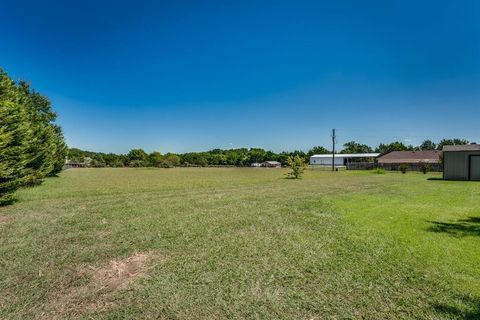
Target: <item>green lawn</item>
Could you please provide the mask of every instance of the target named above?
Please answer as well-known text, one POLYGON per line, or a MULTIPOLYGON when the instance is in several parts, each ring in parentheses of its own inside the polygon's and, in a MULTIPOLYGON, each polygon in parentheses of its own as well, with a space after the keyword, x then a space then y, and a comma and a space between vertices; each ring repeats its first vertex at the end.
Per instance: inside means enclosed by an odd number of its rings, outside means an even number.
POLYGON ((39 187, 18 192, 18 202, 11 206, 0 208, 0 319, 128 318, 183 319, 480 319, 480 183, 440 181, 438 175, 388 173, 308 171, 302 180, 284 179, 284 169, 192 168, 172 169, 70 169, 39 187))

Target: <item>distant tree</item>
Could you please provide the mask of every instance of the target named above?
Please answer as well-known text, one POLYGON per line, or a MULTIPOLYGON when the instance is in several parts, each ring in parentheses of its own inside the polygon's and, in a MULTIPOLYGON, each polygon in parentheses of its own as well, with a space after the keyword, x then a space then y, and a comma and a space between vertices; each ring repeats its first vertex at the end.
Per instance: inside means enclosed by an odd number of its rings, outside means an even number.
POLYGON ((436 148, 436 144, 430 140, 426 140, 422 142, 422 143, 419 147, 420 150, 435 150, 436 148))
POLYGON ((180 166, 180 157, 177 155, 175 154, 169 153, 164 156, 164 161, 172 167, 176 167, 180 166))
POLYGON ((213 153, 215 154, 211 154, 209 160, 209 164, 214 165, 226 165, 227 163, 227 157, 225 154, 221 153, 213 153))
POLYGON ((125 156, 121 155, 113 154, 114 153, 110 153, 106 154, 102 154, 102 157, 107 167, 123 167, 125 164, 125 156))
POLYGON ((269 159, 269 161, 272 160, 280 162, 283 165, 288 164, 287 160, 290 155, 288 152, 281 152, 281 153, 274 155, 269 159))
POLYGON ((443 139, 439 142, 437 146, 437 150, 442 150, 444 145, 464 145, 469 144, 469 141, 464 139, 455 138, 453 139, 443 139))
POLYGON ((266 151, 265 160, 263 161, 278 161, 283 164, 285 163, 280 160, 280 155, 275 153, 271 151, 266 151))
POLYGON ((319 154, 328 154, 332 152, 321 146, 315 146, 307 152, 307 157, 309 157, 309 159, 312 155, 319 154))
POLYGON ((297 179, 301 178, 302 174, 303 175, 307 165, 304 158, 303 158, 299 155, 296 155, 292 156, 288 156, 288 157, 286 161, 288 165, 291 170, 287 175, 292 178, 297 179))
POLYGON ((109 167, 115 168, 124 167, 124 163, 123 161, 119 159, 114 159, 116 160, 109 161, 107 164, 108 168, 109 167))
POLYGON ((91 167, 99 168, 107 166, 106 165, 106 164, 102 157, 97 157, 96 159, 92 159, 92 160, 89 165, 91 167))
POLYGON ((228 165, 238 165, 241 163, 242 159, 242 157, 240 153, 235 151, 228 151, 226 155, 228 165))
POLYGON ((203 153, 198 153, 196 157, 195 165, 196 164, 202 166, 206 166, 208 165, 208 161, 206 155, 203 153))
POLYGON ((157 166, 157 167, 162 168, 172 168, 175 166, 172 163, 167 160, 163 159, 157 166))
POLYGON ((260 163, 266 161, 267 161, 267 153, 264 149, 258 148, 251 148, 249 151, 249 163, 260 163))
POLYGON ((171 168, 179 166, 181 162, 181 160, 179 156, 175 154, 169 153, 166 154, 166 155, 162 157, 160 161, 156 164, 157 167, 166 168, 171 168))
POLYGON ((150 153, 148 156, 148 165, 150 166, 157 167, 161 167, 161 166, 163 159, 163 158, 160 152, 155 151, 155 152, 150 153))
POLYGON ((290 156, 297 156, 297 155, 301 157, 301 158, 305 158, 306 157, 306 153, 304 151, 298 150, 296 150, 292 152, 288 152, 286 153, 290 156))
POLYGON ((245 148, 240 148, 234 150, 238 155, 237 159, 238 159, 236 164, 237 166, 241 166, 250 165, 250 161, 249 150, 245 148))
POLYGON ((370 153, 374 151, 373 150, 370 146, 363 144, 358 143, 354 141, 351 141, 346 143, 343 145, 344 149, 339 153, 344 154, 366 153, 370 153))
POLYGON ((136 168, 141 167, 145 167, 147 163, 147 162, 139 160, 133 160, 129 162, 129 167, 136 168))
POLYGON ((142 149, 133 149, 129 151, 130 152, 126 155, 127 161, 129 166, 136 167, 144 167, 148 165, 148 156, 146 152, 142 149))
POLYGON ((69 148, 67 152, 67 159, 78 162, 83 162, 85 155, 88 152, 79 149, 77 148, 69 148))
POLYGON ((208 161, 206 154, 202 153, 193 152, 191 153, 186 153, 182 155, 182 159, 181 160, 182 164, 186 165, 187 166, 191 165, 202 166, 206 166, 209 164, 208 161))
POLYGON ((405 151, 412 150, 412 148, 410 147, 405 146, 403 143, 397 141, 389 144, 385 144, 381 143, 376 150, 376 152, 383 154, 381 155, 389 153, 393 151, 405 151))

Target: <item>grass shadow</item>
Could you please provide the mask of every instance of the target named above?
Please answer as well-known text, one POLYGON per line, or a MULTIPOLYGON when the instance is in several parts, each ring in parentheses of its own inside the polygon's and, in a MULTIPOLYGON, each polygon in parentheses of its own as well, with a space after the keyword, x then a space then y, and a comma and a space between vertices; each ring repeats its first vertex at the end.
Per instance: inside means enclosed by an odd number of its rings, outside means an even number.
POLYGON ((432 307, 436 313, 445 315, 452 318, 459 319, 471 320, 476 319, 480 319, 480 299, 474 298, 467 296, 461 296, 457 299, 461 302, 461 306, 457 305, 451 305, 444 303, 437 303, 432 305, 432 307))
POLYGON ((433 224, 426 230, 433 232, 443 233, 447 233, 453 236, 459 237, 470 236, 480 236, 480 217, 470 217, 466 219, 461 219, 454 222, 427 221, 433 224))
POLYGON ((446 179, 438 177, 431 177, 426 180, 433 181, 446 181, 444 182, 455 181, 470 182, 480 182, 476 180, 460 179, 446 179))
POLYGON ((426 180, 433 181, 447 181, 443 179, 444 178, 438 177, 431 177, 426 180))

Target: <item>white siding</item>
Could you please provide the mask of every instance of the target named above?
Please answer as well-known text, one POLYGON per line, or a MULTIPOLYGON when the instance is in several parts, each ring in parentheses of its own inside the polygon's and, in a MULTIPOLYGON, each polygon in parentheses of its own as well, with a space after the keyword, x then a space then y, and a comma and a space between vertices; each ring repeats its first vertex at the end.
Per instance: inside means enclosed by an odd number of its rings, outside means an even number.
MULTIPOLYGON (((310 164, 313 165, 332 165, 332 157, 324 157, 320 158, 312 157, 310 159, 310 164)), ((335 166, 340 166, 344 165, 344 159, 339 157, 335 157, 335 166)))

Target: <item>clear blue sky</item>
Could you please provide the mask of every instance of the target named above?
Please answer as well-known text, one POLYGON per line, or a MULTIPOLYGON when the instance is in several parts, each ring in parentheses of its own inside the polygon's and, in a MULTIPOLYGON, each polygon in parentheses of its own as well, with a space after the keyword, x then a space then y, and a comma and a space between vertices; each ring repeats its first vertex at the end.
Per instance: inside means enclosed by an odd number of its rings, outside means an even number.
POLYGON ((416 144, 427 138, 458 137, 480 142, 480 1, 355 1, 76 1, 4 1, 0 2, 0 64, 13 78, 29 80, 36 89, 50 97, 70 146, 105 152, 125 152, 136 146, 148 151, 180 152, 237 147, 261 147, 277 151, 309 148, 315 145, 329 146, 330 128, 337 127, 340 144, 352 139, 372 145, 395 140, 416 144))

